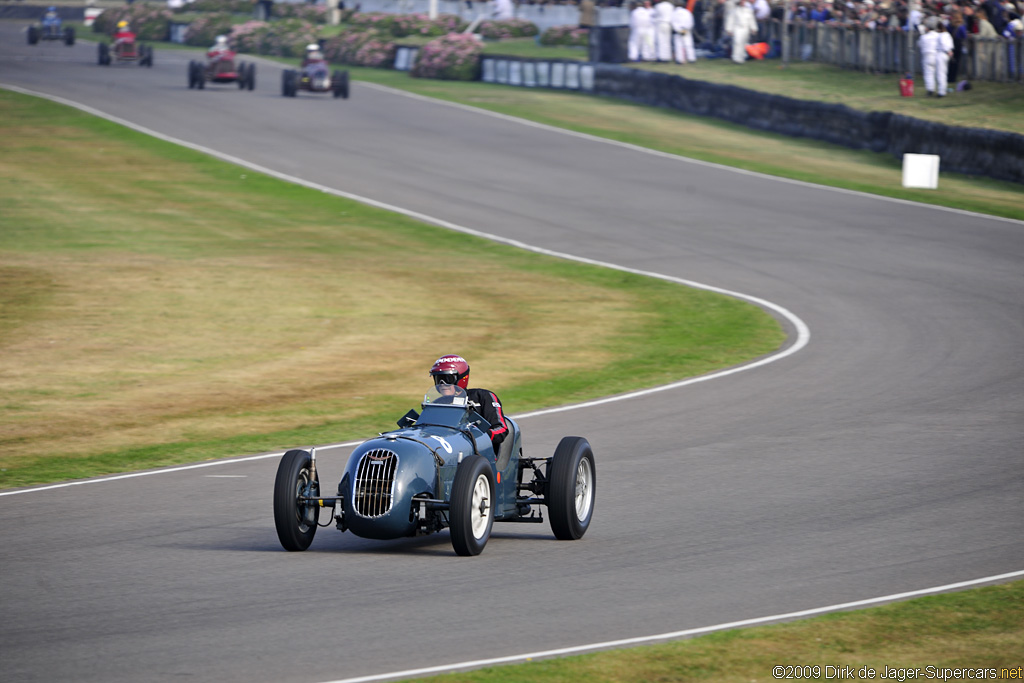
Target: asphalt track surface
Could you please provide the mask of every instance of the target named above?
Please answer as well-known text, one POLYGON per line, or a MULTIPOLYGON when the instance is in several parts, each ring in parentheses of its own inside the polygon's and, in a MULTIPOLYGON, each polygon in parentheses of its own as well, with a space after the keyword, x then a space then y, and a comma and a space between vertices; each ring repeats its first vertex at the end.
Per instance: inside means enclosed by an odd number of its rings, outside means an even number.
MULTIPOLYGON (((149 129, 313 182, 539 247, 742 292, 782 305, 810 327, 810 343, 795 354, 755 369, 634 399, 522 419, 528 455, 549 455, 562 435, 586 435, 598 456, 598 500, 593 524, 581 542, 557 542, 546 525, 499 525, 481 557, 455 557, 446 534, 392 542, 367 541, 326 527, 306 553, 282 552, 274 531, 271 496, 276 457, 0 496, 0 680, 324 682, 673 632, 827 606, 1019 571, 1024 563, 1024 224, 782 181, 608 144, 355 83, 348 102, 315 95, 279 96, 280 70, 261 62, 254 93, 223 85, 188 91, 185 65, 192 54, 157 50, 155 67, 97 67, 92 43, 25 45, 21 25, 0 25, 0 82, 82 103, 149 129)), ((339 477, 347 447, 320 456, 321 481, 339 477)))

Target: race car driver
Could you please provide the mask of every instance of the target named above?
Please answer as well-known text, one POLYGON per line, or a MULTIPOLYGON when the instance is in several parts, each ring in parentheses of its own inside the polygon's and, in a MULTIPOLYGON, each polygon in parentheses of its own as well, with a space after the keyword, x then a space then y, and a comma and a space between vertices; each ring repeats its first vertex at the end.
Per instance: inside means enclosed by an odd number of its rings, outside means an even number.
POLYGON ((117 50, 121 45, 134 43, 136 36, 130 29, 128 22, 125 20, 120 20, 117 25, 117 31, 114 36, 114 49, 117 50))
POLYGON ((306 46, 305 56, 300 66, 305 67, 311 63, 323 61, 324 57, 319 44, 315 43, 311 43, 306 46))
POLYGON ((503 414, 503 410, 499 399, 494 393, 488 390, 479 388, 468 388, 470 366, 465 359, 457 355, 446 355, 436 360, 429 372, 436 384, 456 385, 466 390, 470 402, 476 404, 476 410, 490 425, 488 433, 496 452, 509 431, 503 414))
POLYGON ((215 39, 215 43, 207 52, 208 61, 211 65, 223 59, 233 57, 227 36, 223 35, 218 35, 215 39))

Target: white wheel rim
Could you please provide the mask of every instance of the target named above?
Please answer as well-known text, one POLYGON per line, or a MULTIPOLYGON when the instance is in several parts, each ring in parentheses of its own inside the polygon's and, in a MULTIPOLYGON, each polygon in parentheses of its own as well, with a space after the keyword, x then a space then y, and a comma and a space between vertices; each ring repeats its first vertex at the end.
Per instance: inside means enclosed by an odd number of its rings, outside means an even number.
POLYGON ((582 458, 578 467, 576 476, 575 493, 574 501, 575 505, 575 511, 577 519, 582 522, 588 517, 593 497, 593 472, 589 459, 582 458))
POLYGON ((481 474, 477 478, 473 490, 470 512, 471 516, 471 527, 474 538, 478 540, 482 539, 486 531, 490 516, 490 489, 488 481, 485 475, 481 474))

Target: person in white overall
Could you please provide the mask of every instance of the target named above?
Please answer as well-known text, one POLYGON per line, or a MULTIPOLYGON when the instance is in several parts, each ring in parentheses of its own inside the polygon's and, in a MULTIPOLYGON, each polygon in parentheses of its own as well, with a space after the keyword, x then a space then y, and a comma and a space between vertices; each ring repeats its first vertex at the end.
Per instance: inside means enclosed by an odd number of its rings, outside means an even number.
POLYGON ((923 70, 923 74, 927 96, 935 96, 944 97, 947 93, 948 62, 953 50, 953 40, 937 18, 933 17, 925 22, 926 32, 919 38, 918 45, 921 55, 923 70))
POLYGON ((726 19, 725 30, 732 38, 732 61, 743 64, 747 58, 746 50, 751 34, 756 33, 758 27, 752 7, 747 0, 740 0, 736 6, 726 19))
POLYGON ((632 11, 630 17, 630 31, 628 47, 628 61, 652 61, 654 57, 654 30, 650 0, 644 0, 643 4, 638 4, 632 11))
POLYGON ((674 44, 675 59, 677 63, 682 64, 696 61, 696 56, 692 33, 694 25, 694 18, 692 13, 687 7, 684 0, 676 0, 677 4, 672 15, 672 25, 674 44))
POLYGON ((661 0, 654 5, 652 13, 654 22, 655 32, 656 55, 659 62, 672 62, 672 28, 671 23, 674 6, 669 0, 661 0))

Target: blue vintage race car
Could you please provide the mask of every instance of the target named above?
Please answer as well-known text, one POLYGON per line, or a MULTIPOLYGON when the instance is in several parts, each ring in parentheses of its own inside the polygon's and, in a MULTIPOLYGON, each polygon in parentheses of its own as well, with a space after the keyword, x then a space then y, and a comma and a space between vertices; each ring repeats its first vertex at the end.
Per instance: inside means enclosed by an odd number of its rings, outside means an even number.
POLYGON ((308 548, 320 523, 321 510, 328 509, 337 528, 370 539, 393 539, 432 533, 449 528, 455 553, 466 556, 479 554, 487 543, 494 522, 544 522, 540 506, 547 506, 551 530, 561 540, 581 539, 589 526, 595 504, 596 470, 591 445, 582 437, 563 437, 550 458, 524 458, 522 452, 522 436, 518 424, 506 416, 509 432, 496 453, 487 434, 488 423, 477 413, 464 390, 454 385, 437 385, 424 396, 420 414, 411 411, 399 423, 400 428, 364 442, 351 453, 336 495, 321 496, 315 449, 286 451, 279 465, 274 486, 274 517, 279 540, 285 549, 296 552, 308 548))
POLYGON ((30 26, 27 31, 27 43, 34 46, 41 40, 60 40, 70 47, 75 41, 75 32, 73 27, 63 27, 61 19, 55 6, 49 6, 38 26, 30 26))

